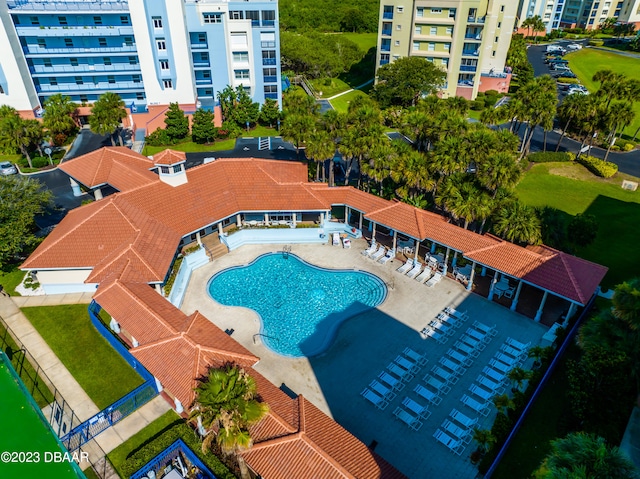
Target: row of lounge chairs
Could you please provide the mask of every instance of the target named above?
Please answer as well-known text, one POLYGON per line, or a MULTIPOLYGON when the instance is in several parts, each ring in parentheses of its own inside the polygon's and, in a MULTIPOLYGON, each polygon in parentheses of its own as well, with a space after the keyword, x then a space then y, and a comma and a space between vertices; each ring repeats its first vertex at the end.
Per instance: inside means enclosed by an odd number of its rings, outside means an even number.
POLYGON ((430 266, 425 266, 414 259, 409 259, 401 266, 397 270, 400 274, 404 274, 409 277, 427 285, 427 286, 431 287, 440 282, 443 276, 439 271, 434 273, 430 266))
POLYGON ((362 252, 363 255, 381 263, 385 264, 394 258, 396 254, 394 249, 391 248, 389 249, 382 245, 377 245, 373 242, 370 247, 362 252))
POLYGON ((468 318, 468 314, 466 312, 459 312, 452 308, 448 307, 441 312, 424 328, 423 328, 420 333, 424 340, 431 337, 442 344, 446 343, 449 337, 453 336, 455 329, 459 328, 468 318))
POLYGON ((465 449, 465 445, 470 443, 473 435, 473 428, 478 424, 478 418, 471 418, 454 408, 451 412, 448 418, 444 420, 439 429, 434 433, 434 437, 439 442, 446 446, 450 451, 460 456, 465 449))

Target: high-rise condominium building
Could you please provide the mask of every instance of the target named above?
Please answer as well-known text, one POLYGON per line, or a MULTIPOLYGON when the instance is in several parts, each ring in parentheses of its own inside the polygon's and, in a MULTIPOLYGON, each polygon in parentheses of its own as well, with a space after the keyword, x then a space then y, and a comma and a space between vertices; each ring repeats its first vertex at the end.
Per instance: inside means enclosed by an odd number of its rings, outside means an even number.
POLYGON ((559 27, 562 17, 564 8, 566 4, 566 0, 521 0, 518 15, 517 26, 521 27, 522 23, 528 18, 539 16, 545 25, 545 29, 547 33, 559 27))
POLYGON ((105 91, 115 92, 134 110, 143 110, 148 105, 164 105, 174 102, 212 107, 217 103, 216 93, 228 85, 244 87, 258 103, 270 97, 281 102, 278 0, 0 0, 0 104, 9 105, 21 111, 37 111, 49 96, 60 93, 79 103, 93 102, 105 91))
POLYGON ((461 96, 471 100, 480 92, 490 90, 507 91, 511 75, 505 71, 505 63, 519 3, 511 0, 381 0, 378 39, 378 50, 376 68, 405 56, 419 56, 446 70, 447 80, 442 90, 442 97, 461 96))
POLYGON ((640 0, 567 0, 562 19, 561 26, 566 27, 580 27, 590 29, 598 28, 601 23, 608 18, 616 18, 621 21, 635 21, 624 17, 624 12, 628 14, 633 11, 634 3, 637 11, 640 0))

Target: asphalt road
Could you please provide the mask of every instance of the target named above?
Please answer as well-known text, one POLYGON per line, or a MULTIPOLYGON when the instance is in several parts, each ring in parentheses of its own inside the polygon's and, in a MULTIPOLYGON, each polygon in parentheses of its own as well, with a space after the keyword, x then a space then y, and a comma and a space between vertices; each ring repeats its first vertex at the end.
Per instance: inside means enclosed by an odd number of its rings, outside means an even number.
POLYGON ((96 150, 104 146, 112 146, 112 145, 109 135, 103 135, 105 136, 97 135, 87 128, 82 128, 72 146, 65 157, 65 160, 74 158, 96 150))

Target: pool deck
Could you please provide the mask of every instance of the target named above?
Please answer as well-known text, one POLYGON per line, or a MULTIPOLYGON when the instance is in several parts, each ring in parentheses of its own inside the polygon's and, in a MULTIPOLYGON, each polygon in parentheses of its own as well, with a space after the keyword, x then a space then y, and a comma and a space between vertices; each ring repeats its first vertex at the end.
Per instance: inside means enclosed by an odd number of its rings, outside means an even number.
MULTIPOLYGON (((433 435, 454 407, 473 419, 479 415, 459 401, 508 336, 536 346, 548 328, 506 308, 465 290, 461 284, 446 278, 431 288, 396 272, 401 263, 395 260, 383 265, 361 255, 367 244, 363 239, 353 241, 351 250, 328 245, 292 245, 292 252, 312 264, 328 268, 365 270, 376 275, 389 286, 387 299, 377 308, 348 319, 339 328, 335 340, 326 352, 316 357, 290 358, 280 356, 264 346, 256 334, 260 331, 259 317, 250 309, 223 306, 213 301, 206 291, 207 282, 212 275, 225 268, 249 263, 260 254, 283 250, 281 245, 256 245, 244 246, 194 271, 181 309, 188 314, 198 309, 222 329, 234 329, 233 338, 261 358, 255 369, 276 385, 284 384, 295 393, 302 394, 366 444, 378 442, 375 450, 410 478, 441 477, 474 478, 478 472, 468 459, 475 446, 469 443, 461 455, 455 455, 434 439, 433 435), (423 405, 427 402, 413 391, 423 378, 475 320, 497 328, 497 334, 437 407, 429 405, 432 414, 418 431, 413 431, 394 417, 393 412, 407 396, 423 405), (359 394, 407 346, 425 355, 429 362, 390 403, 384 411, 378 410, 359 394), (431 339, 423 340, 419 333, 447 305, 468 313, 470 318, 444 346, 431 339)), ((492 411, 487 417, 480 416, 478 428, 490 428, 496 411, 492 411)))

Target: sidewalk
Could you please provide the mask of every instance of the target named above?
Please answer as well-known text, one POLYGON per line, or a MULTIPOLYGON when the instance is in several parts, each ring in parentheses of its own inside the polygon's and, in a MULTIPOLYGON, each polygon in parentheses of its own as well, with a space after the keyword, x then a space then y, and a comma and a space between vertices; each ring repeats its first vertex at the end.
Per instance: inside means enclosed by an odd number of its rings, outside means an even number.
MULTIPOLYGON (((100 411, 75 379, 61 362, 20 310, 19 307, 71 304, 87 304, 91 301, 92 293, 77 293, 73 294, 33 296, 27 297, 10 297, 0 296, 0 315, 29 352, 34 358, 76 415, 80 421, 85 421, 100 411)), ((172 408, 160 395, 121 421, 97 436, 95 440, 104 453, 108 453, 166 412, 172 408)), ((89 451, 93 462, 99 459, 100 451, 91 451, 91 442, 82 448, 89 451)))

